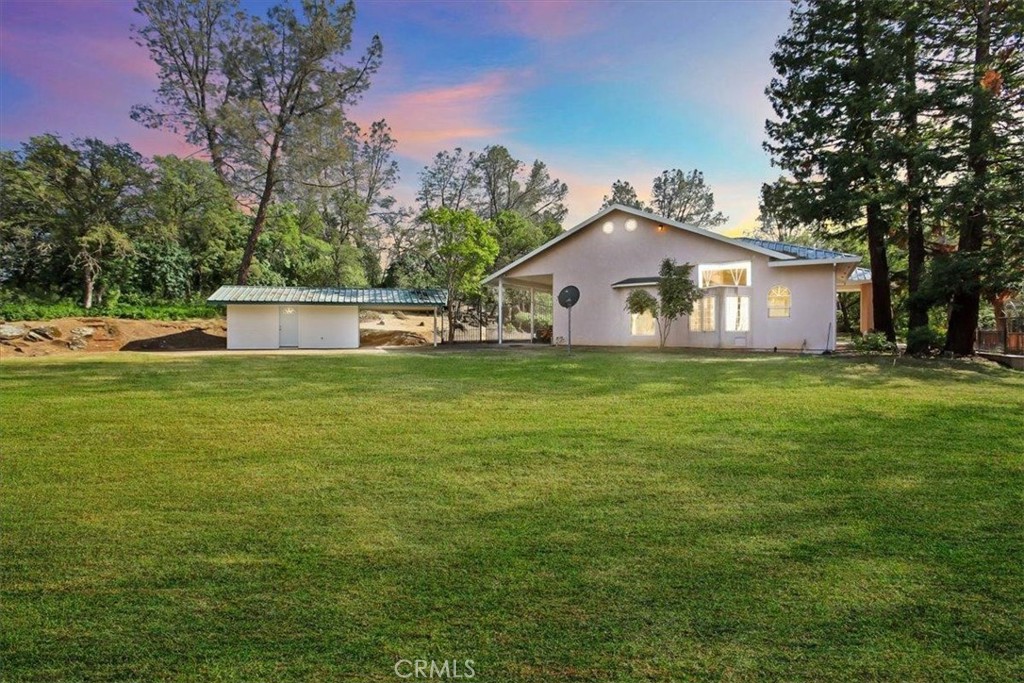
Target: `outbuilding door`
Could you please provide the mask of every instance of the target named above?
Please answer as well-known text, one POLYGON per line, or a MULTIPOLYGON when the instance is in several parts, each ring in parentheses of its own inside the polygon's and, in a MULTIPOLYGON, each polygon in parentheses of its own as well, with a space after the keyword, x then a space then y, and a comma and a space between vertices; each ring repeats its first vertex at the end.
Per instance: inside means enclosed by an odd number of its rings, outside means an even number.
POLYGON ((292 306, 281 306, 279 309, 279 347, 290 347, 297 348, 299 344, 299 334, 297 309, 292 306))

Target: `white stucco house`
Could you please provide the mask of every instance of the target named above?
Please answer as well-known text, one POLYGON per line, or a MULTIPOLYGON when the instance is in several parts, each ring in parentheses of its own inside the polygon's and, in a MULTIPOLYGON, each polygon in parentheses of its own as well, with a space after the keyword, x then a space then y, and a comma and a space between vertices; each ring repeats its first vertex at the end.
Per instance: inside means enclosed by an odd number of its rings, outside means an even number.
POLYGON ((225 306, 227 314, 227 349, 343 349, 359 347, 359 311, 365 310, 434 312, 434 344, 438 341, 437 312, 447 305, 447 295, 444 291, 431 289, 270 287, 266 286, 222 286, 208 298, 208 304, 225 306))
MULTIPOLYGON (((626 298, 632 288, 645 288, 655 294, 660 263, 666 258, 694 265, 694 276, 705 293, 692 314, 674 323, 666 344, 679 347, 775 349, 821 351, 834 349, 836 338, 836 300, 838 291, 861 291, 861 300, 870 302, 870 272, 858 266, 861 257, 834 251, 748 238, 733 238, 620 205, 612 205, 484 279, 484 284, 496 288, 500 300, 510 286, 556 294, 567 285, 576 285, 582 294, 572 313, 572 338, 573 344, 609 346, 658 346, 656 323, 649 315, 632 315, 625 310, 626 298)), ((552 339, 567 338, 568 311, 555 304, 552 339)), ((861 327, 870 326, 870 306, 861 305, 861 327)))

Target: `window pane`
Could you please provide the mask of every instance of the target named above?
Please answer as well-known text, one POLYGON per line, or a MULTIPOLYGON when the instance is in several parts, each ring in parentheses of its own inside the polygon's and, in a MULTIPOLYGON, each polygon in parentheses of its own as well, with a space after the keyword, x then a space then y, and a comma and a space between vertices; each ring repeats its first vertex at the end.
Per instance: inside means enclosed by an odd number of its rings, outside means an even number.
POLYGON ((701 331, 701 322, 702 300, 699 300, 694 303, 694 307, 689 317, 689 330, 695 332, 701 331))
POLYGON ((734 263, 699 265, 699 283, 702 288, 720 286, 750 286, 750 272, 751 266, 750 262, 737 262, 734 263))
POLYGON ((715 301, 715 297, 707 297, 703 299, 704 303, 703 328, 705 332, 712 332, 716 330, 716 322, 715 301))
POLYGON ((712 332, 716 330, 715 299, 712 295, 701 299, 694 303, 694 308, 689 319, 689 327, 690 331, 699 332, 712 332))
POLYGON ((637 314, 631 314, 631 332, 633 336, 653 336, 656 332, 656 322, 653 316, 648 312, 637 314))
POLYGON ((768 296, 768 317, 773 318, 781 318, 790 316, 791 302, 791 294, 789 289, 783 286, 777 285, 770 290, 768 296))
POLYGON ((726 297, 726 331, 739 332, 745 332, 749 331, 749 297, 731 297, 726 297))

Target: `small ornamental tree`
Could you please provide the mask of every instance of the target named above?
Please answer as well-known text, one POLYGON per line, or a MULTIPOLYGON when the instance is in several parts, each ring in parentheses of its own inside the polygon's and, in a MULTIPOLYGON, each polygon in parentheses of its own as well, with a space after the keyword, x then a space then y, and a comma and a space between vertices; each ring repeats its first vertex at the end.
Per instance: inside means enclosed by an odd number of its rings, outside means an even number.
POLYGON ((657 298, 644 289, 635 289, 628 296, 626 302, 626 310, 632 314, 640 314, 648 312, 656 319, 659 333, 659 348, 664 349, 673 322, 681 316, 692 314, 695 302, 702 297, 702 292, 691 277, 693 268, 692 264, 677 265, 674 259, 666 258, 661 264, 657 288, 658 292, 657 298))

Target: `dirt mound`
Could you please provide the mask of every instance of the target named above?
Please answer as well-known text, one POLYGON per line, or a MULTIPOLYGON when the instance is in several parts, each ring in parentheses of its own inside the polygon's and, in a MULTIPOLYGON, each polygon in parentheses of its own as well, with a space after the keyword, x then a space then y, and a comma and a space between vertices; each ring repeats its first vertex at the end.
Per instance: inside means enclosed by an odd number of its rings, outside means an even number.
POLYGON ((12 325, 29 329, 47 329, 47 336, 33 335, 0 343, 0 358, 44 356, 71 353, 107 352, 125 350, 185 350, 226 348, 226 325, 224 320, 197 320, 173 321, 130 320, 94 317, 77 317, 43 321, 20 321, 12 325), (74 334, 86 329, 90 332, 86 335, 74 334), (74 340, 78 340, 83 345, 77 349, 74 340))
POLYGON ((360 346, 414 346, 423 345, 429 343, 427 339, 419 333, 401 330, 388 330, 360 329, 360 346))

